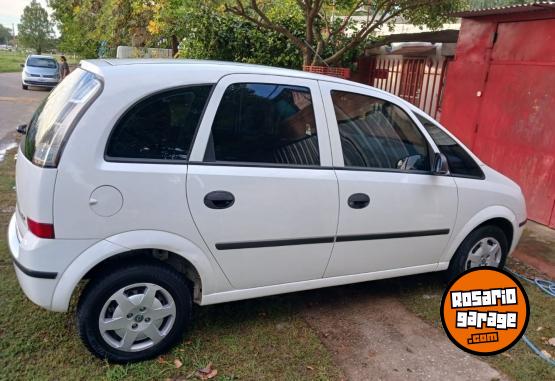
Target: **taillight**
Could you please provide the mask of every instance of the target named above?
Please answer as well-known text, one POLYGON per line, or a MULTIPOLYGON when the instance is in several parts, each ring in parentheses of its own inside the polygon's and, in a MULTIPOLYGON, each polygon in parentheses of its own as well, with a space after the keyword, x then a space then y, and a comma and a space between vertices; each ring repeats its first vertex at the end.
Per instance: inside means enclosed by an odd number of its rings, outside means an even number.
POLYGON ((45 223, 36 222, 29 218, 27 218, 27 225, 30 231, 36 236, 40 238, 52 239, 55 238, 54 231, 54 225, 45 223))

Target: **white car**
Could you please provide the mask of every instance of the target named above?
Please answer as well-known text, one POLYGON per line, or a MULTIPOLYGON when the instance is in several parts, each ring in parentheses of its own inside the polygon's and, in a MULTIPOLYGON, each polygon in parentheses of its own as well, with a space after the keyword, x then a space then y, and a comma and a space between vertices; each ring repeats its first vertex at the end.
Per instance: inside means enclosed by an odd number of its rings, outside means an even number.
POLYGON ((22 67, 21 79, 22 81, 22 90, 28 90, 28 86, 52 88, 56 86, 60 81, 60 75, 59 66, 54 57, 42 55, 29 55, 22 67))
POLYGON ((388 93, 353 82, 303 72, 258 66, 204 61, 130 60, 86 60, 50 94, 34 115, 19 150, 16 169, 17 209, 9 225, 9 243, 20 287, 33 302, 52 311, 66 311, 78 284, 88 279, 77 308, 79 334, 93 354, 118 363, 152 358, 178 342, 190 322, 192 303, 206 305, 275 294, 443 270, 454 275, 474 266, 502 266, 521 236, 526 218, 525 203, 519 186, 481 162, 451 134, 419 109, 388 93))

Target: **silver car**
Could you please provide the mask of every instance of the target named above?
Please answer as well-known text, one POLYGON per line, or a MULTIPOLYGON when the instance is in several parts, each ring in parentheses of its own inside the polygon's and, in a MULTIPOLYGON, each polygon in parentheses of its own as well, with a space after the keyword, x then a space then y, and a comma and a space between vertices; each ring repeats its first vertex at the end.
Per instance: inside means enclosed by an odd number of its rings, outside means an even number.
POLYGON ((23 68, 22 73, 22 89, 27 90, 29 86, 46 87, 51 88, 56 86, 60 80, 60 70, 57 61, 52 56, 38 55, 31 55, 27 57, 25 64, 21 64, 23 68))

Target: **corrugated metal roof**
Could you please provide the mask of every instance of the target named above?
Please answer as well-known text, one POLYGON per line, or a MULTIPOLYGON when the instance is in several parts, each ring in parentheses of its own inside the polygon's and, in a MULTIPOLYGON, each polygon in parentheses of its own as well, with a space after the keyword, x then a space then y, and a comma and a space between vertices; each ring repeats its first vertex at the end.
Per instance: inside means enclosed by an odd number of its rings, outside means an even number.
POLYGON ((459 17, 476 17, 494 15, 498 15, 534 11, 543 10, 547 9, 551 9, 555 10, 555 1, 538 1, 530 3, 510 5, 477 9, 459 12, 452 15, 459 17))

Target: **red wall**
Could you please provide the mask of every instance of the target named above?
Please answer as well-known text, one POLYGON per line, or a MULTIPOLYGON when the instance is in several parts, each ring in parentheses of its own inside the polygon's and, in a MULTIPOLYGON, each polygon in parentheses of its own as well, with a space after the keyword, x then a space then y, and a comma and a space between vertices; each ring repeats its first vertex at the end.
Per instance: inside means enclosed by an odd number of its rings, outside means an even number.
POLYGON ((537 11, 510 15, 482 17, 463 20, 455 58, 448 71, 440 121, 474 151, 484 162, 515 180, 522 188, 526 198, 529 218, 555 228, 555 11, 537 11))

